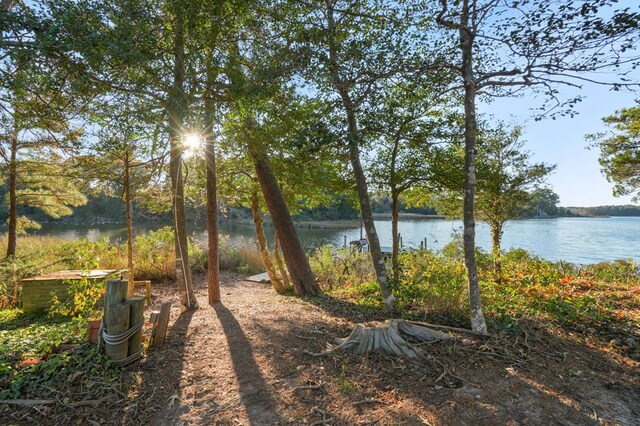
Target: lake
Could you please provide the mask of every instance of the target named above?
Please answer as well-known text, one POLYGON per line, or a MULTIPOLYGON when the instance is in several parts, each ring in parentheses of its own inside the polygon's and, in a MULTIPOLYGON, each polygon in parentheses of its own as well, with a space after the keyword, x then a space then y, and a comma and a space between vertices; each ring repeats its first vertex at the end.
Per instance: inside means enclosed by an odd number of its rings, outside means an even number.
MULTIPOLYGON (((576 218, 534 219, 511 221, 506 224, 503 237, 503 249, 519 247, 544 258, 555 261, 560 260, 583 264, 630 258, 640 260, 640 217, 611 217, 609 218, 576 218)), ((438 250, 451 241, 453 235, 462 232, 462 222, 436 219, 400 220, 399 227, 405 248, 417 248, 426 237, 428 247, 438 250)), ((106 237, 112 240, 125 240, 126 234, 122 224, 80 227, 76 226, 44 225, 38 234, 51 235, 67 238, 86 238, 97 240, 106 237)), ((300 228, 299 234, 306 249, 310 250, 324 244, 343 245, 345 237, 350 241, 360 238, 360 229, 312 229, 300 228)), ((249 245, 254 238, 252 226, 226 223, 220 225, 220 233, 231 238, 241 238, 249 245)), ((383 246, 391 246, 391 222, 387 220, 376 221, 376 226, 383 246)), ((490 235, 488 226, 483 223, 477 223, 477 244, 485 250, 490 250, 490 235)), ((191 227, 190 231, 195 238, 201 241, 206 241, 205 227, 196 225, 191 227)), ((155 226, 135 227, 134 233, 138 234, 146 232, 155 226)), ((272 240, 273 228, 266 227, 267 237, 272 240)))

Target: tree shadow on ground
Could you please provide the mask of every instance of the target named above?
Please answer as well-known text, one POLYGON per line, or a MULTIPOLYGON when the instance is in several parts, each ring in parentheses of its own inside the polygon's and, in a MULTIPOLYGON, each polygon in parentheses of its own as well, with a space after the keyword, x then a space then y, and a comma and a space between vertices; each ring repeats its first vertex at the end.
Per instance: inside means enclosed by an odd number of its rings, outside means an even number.
POLYGON ((231 311, 221 303, 214 304, 214 309, 221 324, 227 340, 233 366, 239 387, 240 397, 251 425, 274 424, 282 420, 276 409, 276 401, 268 389, 267 385, 254 357, 254 351, 242 328, 231 311))
POLYGON ((166 342, 148 352, 146 360, 141 364, 132 366, 128 368, 134 375, 136 366, 138 370, 137 382, 139 387, 135 398, 129 400, 122 414, 122 424, 144 424, 163 425, 178 424, 179 416, 188 409, 180 405, 180 387, 185 359, 185 337, 195 311, 187 311, 179 316, 168 330, 166 342))
POLYGON ((396 310, 389 313, 380 308, 365 306, 327 294, 305 297, 304 300, 318 307, 331 316, 342 318, 355 322, 382 321, 393 318, 400 318, 419 321, 423 321, 431 323, 466 328, 470 328, 470 323, 468 318, 468 314, 464 311, 451 311, 429 312, 416 310, 415 312, 408 312, 396 310))
POLYGON ((364 306, 325 294, 317 296, 309 296, 304 298, 304 300, 316 306, 332 316, 347 319, 355 322, 378 321, 382 321, 394 317, 380 309, 376 309, 364 306))

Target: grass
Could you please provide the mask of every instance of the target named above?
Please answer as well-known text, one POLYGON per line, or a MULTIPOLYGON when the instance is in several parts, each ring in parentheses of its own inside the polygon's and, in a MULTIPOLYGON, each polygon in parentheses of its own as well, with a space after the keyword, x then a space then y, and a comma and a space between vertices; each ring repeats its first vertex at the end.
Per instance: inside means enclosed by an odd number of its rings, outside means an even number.
MULTIPOLYGON (((86 239, 68 240, 56 237, 38 236, 24 236, 18 238, 17 253, 14 259, 0 261, 0 309, 20 306, 20 280, 30 276, 66 269, 127 269, 126 243, 112 243, 105 239, 98 241, 91 241, 86 239)), ((134 238, 134 277, 139 280, 150 280, 156 282, 167 282, 175 279, 175 262, 173 232, 168 226, 134 238)), ((249 274, 264 272, 261 255, 252 239, 220 237, 220 267, 224 270, 231 270, 249 274)), ((190 242, 189 250, 191 267, 202 270, 207 267, 207 252, 198 244, 190 242)), ((6 237, 0 237, 0 247, 6 246, 6 237)))
POLYGON ((219 261, 220 269, 225 270, 235 271, 246 274, 256 274, 265 271, 260 252, 256 245, 257 243, 251 239, 243 237, 237 237, 231 238, 228 236, 220 236, 219 241, 219 261))

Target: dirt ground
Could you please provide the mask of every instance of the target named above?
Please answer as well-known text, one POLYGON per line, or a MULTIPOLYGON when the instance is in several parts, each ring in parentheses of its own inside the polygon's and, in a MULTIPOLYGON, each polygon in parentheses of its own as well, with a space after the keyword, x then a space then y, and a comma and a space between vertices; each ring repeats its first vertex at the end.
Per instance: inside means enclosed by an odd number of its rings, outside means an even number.
MULTIPOLYGON (((587 425, 640 425, 640 370, 636 352, 608 345, 609 336, 600 336, 594 331, 581 334, 571 333, 529 321, 514 333, 474 339, 470 345, 448 342, 431 343, 423 347, 432 357, 419 361, 409 361, 382 354, 373 354, 363 357, 347 353, 337 353, 318 358, 307 355, 304 351, 319 352, 337 337, 346 337, 357 322, 380 320, 350 304, 327 296, 307 300, 275 294, 268 285, 243 281, 242 276, 223 273, 222 303, 213 308, 207 305, 205 276, 195 276, 200 309, 179 316, 177 295, 174 286, 155 286, 155 305, 168 300, 173 301, 168 343, 150 351, 143 361, 125 369, 123 376, 128 382, 127 393, 120 393, 93 407, 77 407, 73 417, 75 424, 174 425, 587 425)), ((35 416, 34 424, 62 424, 53 416, 35 416)))

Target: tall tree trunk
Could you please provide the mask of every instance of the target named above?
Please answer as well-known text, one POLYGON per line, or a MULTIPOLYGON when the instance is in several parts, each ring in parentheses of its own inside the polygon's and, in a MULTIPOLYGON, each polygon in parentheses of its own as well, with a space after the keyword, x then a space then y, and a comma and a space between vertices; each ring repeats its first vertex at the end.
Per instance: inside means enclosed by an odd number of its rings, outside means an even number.
MULTIPOLYGON (((272 171, 265 151, 250 141, 248 145, 248 152, 254 164, 255 170, 275 229, 281 241, 282 252, 291 277, 296 295, 301 296, 309 294, 316 295, 322 292, 313 274, 307 257, 294 226, 288 207, 275 177, 272 171)), ((247 129, 249 136, 254 125, 252 120, 248 120, 247 129)))
POLYGON ((280 244, 277 232, 275 232, 274 243, 274 259, 277 269, 280 274, 283 286, 285 290, 292 288, 291 283, 288 276, 288 273, 285 268, 280 254, 280 244))
POLYGON ((185 12, 184 7, 184 0, 177 0, 175 4, 174 43, 173 49, 174 57, 173 84, 170 89, 167 110, 169 125, 170 153, 170 172, 172 188, 172 197, 176 260, 176 275, 182 312, 197 308, 197 301, 193 291, 189 261, 184 198, 184 180, 182 166, 182 157, 181 138, 183 130, 183 119, 186 108, 186 101, 184 92, 185 70, 184 58, 185 54, 183 21, 185 12))
POLYGON ((459 32, 461 41, 462 59, 462 76, 464 83, 465 140, 465 156, 464 167, 465 179, 464 186, 463 219, 464 232, 463 240, 465 263, 467 271, 469 289, 471 321, 472 330, 486 333, 487 329, 482 309, 479 283, 475 253, 475 230, 474 207, 475 181, 475 161, 477 132, 476 109, 476 84, 474 80, 473 59, 473 35, 468 31, 470 18, 468 0, 464 0, 461 16, 461 28, 459 32))
POLYGON ((377 281, 381 289, 385 309, 389 311, 393 310, 393 303, 394 297, 389 288, 386 267, 373 217, 365 174, 360 161, 359 134, 356 121, 355 114, 351 106, 347 104, 344 108, 347 110, 348 126, 348 136, 349 156, 355 178, 357 191, 360 207, 361 216, 367 237, 370 252, 377 281))
POLYGON ((260 212, 259 205, 259 201, 257 192, 253 192, 251 198, 251 210, 260 251, 264 266, 274 289, 277 293, 282 293, 284 289, 282 282, 278 278, 269 251, 263 226, 263 219, 260 212))
POLYGON ((502 228, 502 224, 498 223, 491 224, 492 242, 492 255, 494 271, 494 278, 498 281, 500 280, 501 268, 501 246, 502 228))
POLYGON ((339 71, 339 60, 335 42, 336 23, 334 17, 334 7, 332 2, 327 1, 327 29, 330 37, 329 46, 328 64, 331 76, 331 83, 340 96, 346 113, 348 128, 348 139, 349 157, 353 170, 360 207, 362 221, 365 229, 377 281, 381 289, 385 309, 389 311, 393 310, 393 295, 389 289, 386 268, 372 214, 366 179, 360 160, 360 139, 355 112, 355 106, 341 77, 339 71))
POLYGON ((210 91, 205 99, 205 108, 206 118, 210 124, 207 128, 205 139, 206 182, 207 202, 207 221, 208 243, 208 268, 207 272, 208 290, 208 301, 210 305, 214 304, 221 301, 219 277, 219 261, 217 215, 217 184, 215 146, 214 142, 213 127, 214 107, 210 91))
POLYGON ((399 281, 399 245, 398 222, 398 208, 399 192, 396 188, 392 188, 391 195, 392 201, 391 205, 392 211, 392 264, 393 278, 396 283, 399 281))
POLYGON ((124 177, 123 181, 125 204, 126 221, 127 243, 127 263, 129 271, 128 276, 127 296, 132 298, 135 294, 134 275, 133 248, 132 217, 131 210, 130 171, 130 155, 128 151, 125 153, 124 166, 124 177))
POLYGON ((8 167, 9 177, 8 175, 9 185, 9 210, 8 233, 8 240, 6 257, 9 258, 15 257, 16 253, 17 239, 17 153, 18 147, 17 132, 13 132, 11 136, 10 157, 10 161, 8 167))

